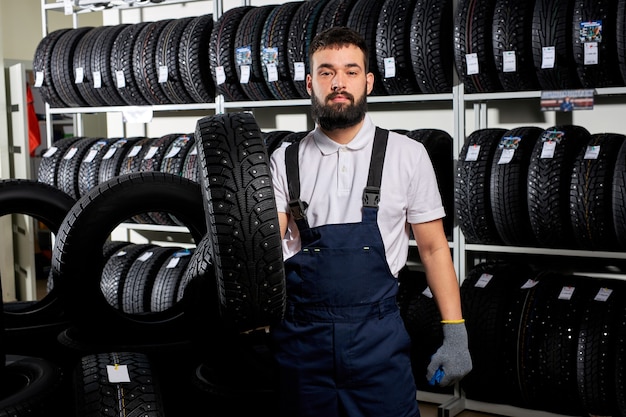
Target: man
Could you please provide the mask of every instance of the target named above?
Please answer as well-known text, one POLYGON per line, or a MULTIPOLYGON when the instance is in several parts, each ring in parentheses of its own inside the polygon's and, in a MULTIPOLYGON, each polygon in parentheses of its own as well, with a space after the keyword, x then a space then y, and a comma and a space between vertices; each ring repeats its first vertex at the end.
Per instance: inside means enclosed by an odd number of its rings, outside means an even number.
POLYGON ((442 222, 444 212, 432 164, 423 145, 407 137, 375 127, 367 114, 366 96, 372 91, 374 76, 367 69, 368 53, 364 39, 354 30, 334 26, 317 35, 309 46, 310 72, 306 79, 316 128, 299 142, 277 149, 272 155, 271 166, 284 252, 287 293, 287 306, 284 319, 270 327, 279 368, 282 416, 287 417, 323 417, 346 416, 390 417, 419 416, 410 361, 410 340, 399 313, 396 301, 398 272, 406 264, 410 229, 414 235, 430 287, 444 320, 444 344, 432 358, 427 377, 443 385, 454 383, 472 369, 467 346, 467 334, 462 317, 459 288, 442 222))
POLYGON ((569 96, 565 96, 563 100, 560 105, 560 109, 561 111, 568 112, 573 111, 574 108, 574 104, 569 96))

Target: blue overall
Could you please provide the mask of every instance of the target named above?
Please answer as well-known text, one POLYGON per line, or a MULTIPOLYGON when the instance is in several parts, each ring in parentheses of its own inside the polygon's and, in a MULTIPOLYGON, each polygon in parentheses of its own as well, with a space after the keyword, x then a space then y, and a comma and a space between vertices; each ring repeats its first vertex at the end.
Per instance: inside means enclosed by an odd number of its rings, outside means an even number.
POLYGON ((409 336, 405 328, 396 302, 397 280, 391 273, 386 260, 384 245, 377 223, 377 208, 380 182, 388 131, 377 129, 370 166, 370 176, 364 195, 363 215, 360 223, 332 224, 309 228, 304 211, 306 204, 299 200, 299 182, 297 160, 297 142, 286 149, 292 152, 292 157, 286 157, 287 171, 293 215, 300 232, 302 247, 298 253, 285 261, 287 296, 287 305, 284 319, 271 329, 279 370, 282 417, 419 417, 416 395, 416 387, 411 369, 409 336))

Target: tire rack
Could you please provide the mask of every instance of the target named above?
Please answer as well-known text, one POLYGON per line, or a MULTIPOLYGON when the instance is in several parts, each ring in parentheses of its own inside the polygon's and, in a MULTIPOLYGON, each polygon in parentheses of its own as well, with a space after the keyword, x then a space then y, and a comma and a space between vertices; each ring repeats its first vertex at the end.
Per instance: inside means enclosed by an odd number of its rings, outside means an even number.
MULTIPOLYGON (((541 91, 506 92, 500 93, 464 93, 464 87, 455 72, 454 86, 451 94, 428 94, 393 96, 369 96, 368 101, 375 112, 378 105, 383 109, 386 103, 417 103, 440 102, 447 104, 452 108, 454 122, 453 146, 455 163, 463 145, 464 139, 469 133, 466 128, 466 114, 473 115, 474 129, 480 129, 489 127, 488 118, 489 103, 504 100, 514 100, 524 102, 531 100, 538 100, 541 96, 541 91)), ((467 244, 457 224, 455 225, 449 245, 451 249, 456 273, 461 281, 474 261, 480 261, 480 253, 500 253, 555 256, 569 256, 585 258, 616 259, 626 259, 626 253, 601 251, 570 250, 473 244, 467 244)), ((452 396, 420 391, 416 394, 419 401, 439 403, 438 412, 439 417, 452 417, 466 410, 522 417, 556 417, 561 415, 539 410, 531 410, 503 404, 493 404, 467 399, 457 385, 452 396)), ((217 114, 229 111, 252 111, 256 108, 271 108, 306 107, 311 102, 307 99, 272 101, 253 101, 225 102, 222 96, 218 95, 213 103, 146 106, 145 112, 155 113, 173 111, 212 110, 217 114)), ((83 131, 82 113, 109 113, 116 112, 125 114, 129 110, 126 106, 59 108, 51 108, 46 102, 46 125, 48 142, 52 137, 52 114, 70 114, 74 118, 74 135, 81 136, 83 131)), ((63 11, 73 16, 73 28, 78 27, 78 14, 84 12, 74 7, 72 1, 49 3, 42 0, 42 13, 43 37, 47 35, 47 10, 63 11)), ((597 98, 626 95, 626 87, 611 87, 595 89, 597 98)), ((135 7, 158 6, 162 4, 186 3, 198 0, 168 0, 160 4, 145 4, 137 6, 118 6, 119 10, 135 7)), ((556 112, 556 124, 572 123, 572 114, 556 112)), ((213 15, 216 20, 222 13, 224 0, 213 1, 213 15)), ((180 232, 180 228, 176 226, 161 226, 160 230, 180 232)), ((137 225, 120 225, 123 230, 137 229, 137 225)), ((626 277, 599 274, 596 276, 622 279, 626 277)), ((241 0, 242 4, 249 5, 251 0, 241 0)), ((455 11, 459 0, 454 0, 455 11)))

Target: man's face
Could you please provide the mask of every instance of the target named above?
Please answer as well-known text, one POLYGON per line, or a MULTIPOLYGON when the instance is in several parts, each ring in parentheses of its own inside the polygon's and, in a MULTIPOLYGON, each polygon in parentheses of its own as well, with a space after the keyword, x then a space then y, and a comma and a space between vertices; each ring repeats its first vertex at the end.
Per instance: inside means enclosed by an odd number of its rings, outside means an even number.
POLYGON ((312 67, 311 74, 307 76, 307 89, 312 98, 312 115, 315 121, 325 130, 331 130, 351 127, 362 121, 367 109, 367 95, 371 92, 373 83, 373 74, 365 72, 365 56, 358 47, 351 45, 339 48, 332 47, 316 51, 312 57, 312 67))

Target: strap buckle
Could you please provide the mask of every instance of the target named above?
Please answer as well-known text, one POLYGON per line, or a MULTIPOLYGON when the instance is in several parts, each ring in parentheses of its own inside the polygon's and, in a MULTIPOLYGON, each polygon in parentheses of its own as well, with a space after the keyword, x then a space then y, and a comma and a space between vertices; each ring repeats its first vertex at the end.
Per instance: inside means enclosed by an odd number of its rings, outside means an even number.
POLYGON ((378 187, 366 186, 363 192, 363 199, 362 197, 364 207, 372 207, 377 208, 380 200, 380 188, 378 187))
POLYGON ((306 211, 308 204, 304 202, 300 199, 296 199, 294 200, 290 200, 288 204, 289 204, 291 214, 296 221, 306 218, 306 211))

